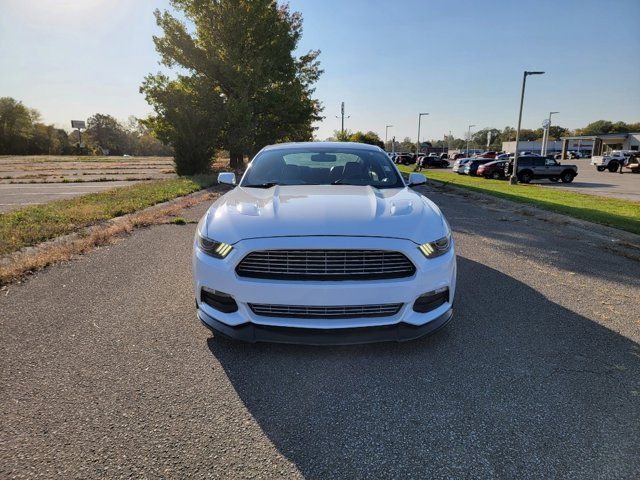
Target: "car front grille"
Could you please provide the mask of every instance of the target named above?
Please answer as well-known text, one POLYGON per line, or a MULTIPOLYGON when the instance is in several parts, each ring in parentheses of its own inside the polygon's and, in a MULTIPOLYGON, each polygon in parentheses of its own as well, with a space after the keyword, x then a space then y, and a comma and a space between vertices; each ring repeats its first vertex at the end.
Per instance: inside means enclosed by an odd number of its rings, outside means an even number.
POLYGON ((248 304, 252 311, 257 315, 271 317, 301 318, 304 319, 341 319, 371 317, 381 317, 392 316, 398 313, 402 306, 401 302, 400 304, 386 304, 346 306, 310 306, 288 305, 258 304, 248 304))
POLYGON ((236 268, 237 275, 244 277, 290 280, 366 280, 399 278, 412 276, 415 272, 415 267, 405 255, 399 252, 378 250, 348 250, 273 250, 252 252, 245 256, 236 268))

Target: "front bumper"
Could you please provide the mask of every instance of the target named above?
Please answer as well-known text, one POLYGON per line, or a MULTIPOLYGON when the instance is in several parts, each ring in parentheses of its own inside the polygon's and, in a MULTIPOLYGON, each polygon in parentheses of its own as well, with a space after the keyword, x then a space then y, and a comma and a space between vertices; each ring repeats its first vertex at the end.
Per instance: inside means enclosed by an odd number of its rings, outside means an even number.
POLYGON ((279 327, 249 323, 234 327, 225 324, 215 319, 198 309, 198 317, 205 326, 213 332, 235 340, 253 343, 264 342, 315 345, 344 345, 373 343, 391 341, 401 342, 413 340, 435 332, 445 326, 453 316, 453 308, 446 311, 435 319, 423 325, 417 326, 405 323, 370 327, 332 329, 316 329, 279 327))
POLYGON ((355 343, 388 340, 407 340, 421 336, 437 328, 450 318, 456 283, 455 244, 446 255, 427 260, 418 249, 418 245, 408 240, 368 237, 280 237, 244 240, 233 245, 233 251, 224 259, 213 258, 205 254, 194 244, 193 268, 194 290, 199 319, 210 328, 231 337, 251 341, 294 341, 299 336, 305 337, 304 343, 355 343), (292 249, 314 249, 320 245, 325 249, 340 249, 349 248, 399 251, 406 255, 416 268, 414 276, 404 278, 358 281, 354 280, 334 281, 295 281, 238 277, 234 267, 250 252, 259 250, 292 249), (390 316, 330 319, 316 318, 288 318, 257 315, 248 304, 262 304, 304 306, 340 306, 386 304, 403 304, 398 312, 390 316), (224 313, 201 301, 202 287, 231 295, 237 304, 237 311, 224 313), (425 313, 413 311, 413 303, 423 294, 445 287, 449 289, 449 301, 425 313))

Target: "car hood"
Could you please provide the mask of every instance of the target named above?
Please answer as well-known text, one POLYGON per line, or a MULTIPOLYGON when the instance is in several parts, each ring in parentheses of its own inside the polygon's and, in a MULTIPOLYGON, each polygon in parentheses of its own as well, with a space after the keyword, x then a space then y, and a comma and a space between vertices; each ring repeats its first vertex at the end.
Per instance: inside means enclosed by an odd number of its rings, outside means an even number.
POLYGON ((293 236, 371 236, 407 239, 419 244, 444 237, 448 228, 438 207, 424 196, 409 188, 389 189, 378 189, 368 186, 326 185, 303 185, 299 186, 277 186, 267 189, 237 187, 219 198, 209 209, 199 224, 200 231, 211 239, 232 244, 244 239, 293 236))

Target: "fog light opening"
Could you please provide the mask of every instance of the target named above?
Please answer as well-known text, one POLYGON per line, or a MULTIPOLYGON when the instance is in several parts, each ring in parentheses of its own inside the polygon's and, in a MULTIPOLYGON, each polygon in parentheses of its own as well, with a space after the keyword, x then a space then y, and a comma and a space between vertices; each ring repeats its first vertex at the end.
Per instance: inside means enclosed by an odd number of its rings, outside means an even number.
POLYGON ((208 287, 202 287, 201 292, 201 302, 202 302, 215 309, 224 313, 232 313, 238 311, 238 305, 232 296, 226 293, 207 288, 208 287))
POLYGON ((442 287, 422 295, 414 302, 413 309, 415 312, 422 313, 426 313, 435 309, 449 301, 449 287, 442 287))

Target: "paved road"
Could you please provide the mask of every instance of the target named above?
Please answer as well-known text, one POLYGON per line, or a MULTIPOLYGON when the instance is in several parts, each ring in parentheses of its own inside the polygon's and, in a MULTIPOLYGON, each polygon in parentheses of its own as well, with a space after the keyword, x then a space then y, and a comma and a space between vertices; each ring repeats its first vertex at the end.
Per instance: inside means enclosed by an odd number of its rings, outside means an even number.
POLYGON ((18 208, 22 206, 45 203, 54 200, 64 199, 89 193, 99 192, 104 190, 133 184, 138 182, 132 181, 114 181, 111 182, 58 183, 46 184, 0 184, 0 212, 4 212, 18 208))
MULTIPOLYGON (((342 347, 318 347, 239 344, 212 336, 195 319, 190 281, 190 248, 195 225, 164 225, 138 231, 115 245, 99 249, 71 263, 54 267, 0 293, 0 336, 2 340, 0 478, 375 478, 591 478, 622 479, 638 478, 640 469, 640 264, 602 248, 586 231, 554 225, 529 216, 512 218, 489 203, 470 210, 466 197, 434 190, 429 195, 443 208, 453 227, 459 254, 459 285, 454 322, 435 336, 411 343, 342 347)), ((188 214, 194 219, 205 209, 201 206, 188 214)))
MULTIPOLYGON (((555 183, 545 179, 535 180, 531 183, 542 185, 551 188, 557 188, 581 193, 626 199, 640 202, 640 174, 633 174, 626 170, 623 174, 607 172, 598 172, 595 167, 589 164, 590 159, 581 159, 577 160, 565 160, 560 162, 562 163, 578 165, 578 176, 571 184, 555 183)), ((426 175, 429 176, 429 170, 426 170, 426 175)), ((449 173, 454 174, 449 169, 449 173)), ((454 162, 450 162, 452 166, 454 162)))
POLYGON ((579 174, 571 184, 554 183, 544 180, 539 181, 552 188, 560 188, 577 192, 621 198, 640 202, 640 174, 634 174, 625 169, 623 174, 608 172, 610 171, 598 172, 594 166, 590 164, 591 159, 563 160, 561 163, 573 164, 577 165, 579 174))

